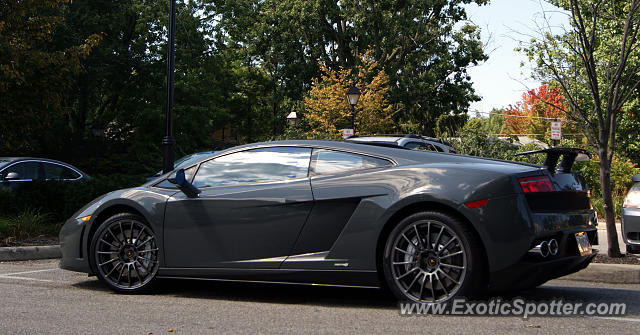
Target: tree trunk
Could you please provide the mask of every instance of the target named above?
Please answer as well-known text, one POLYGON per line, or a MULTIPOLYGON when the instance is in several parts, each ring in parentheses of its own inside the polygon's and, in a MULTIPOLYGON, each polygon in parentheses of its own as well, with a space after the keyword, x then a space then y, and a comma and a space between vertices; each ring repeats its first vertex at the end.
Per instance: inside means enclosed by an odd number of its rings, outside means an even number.
POLYGON ((610 174, 610 163, 604 150, 600 150, 600 179, 602 194, 604 205, 604 214, 606 221, 608 248, 607 252, 609 257, 622 257, 618 241, 618 236, 615 221, 615 216, 612 196, 610 174))

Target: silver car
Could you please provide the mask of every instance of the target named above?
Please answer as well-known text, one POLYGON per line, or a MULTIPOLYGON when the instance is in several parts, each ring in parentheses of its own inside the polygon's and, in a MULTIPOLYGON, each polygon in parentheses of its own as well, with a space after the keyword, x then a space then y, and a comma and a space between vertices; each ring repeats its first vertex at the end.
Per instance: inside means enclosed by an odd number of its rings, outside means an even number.
POLYGON ((626 244, 628 253, 640 253, 640 174, 632 176, 632 181, 635 183, 628 193, 624 201, 622 211, 622 233, 623 239, 626 244))

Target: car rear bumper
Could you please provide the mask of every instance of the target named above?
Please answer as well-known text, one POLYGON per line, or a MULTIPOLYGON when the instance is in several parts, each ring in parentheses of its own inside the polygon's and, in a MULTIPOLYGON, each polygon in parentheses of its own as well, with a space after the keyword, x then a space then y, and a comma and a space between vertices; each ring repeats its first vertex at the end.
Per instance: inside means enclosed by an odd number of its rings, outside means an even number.
POLYGON ((622 208, 622 216, 621 214, 622 225, 621 223, 623 241, 629 245, 640 245, 640 209, 634 208, 622 208))
POLYGON ((535 261, 526 260, 498 272, 491 274, 489 288, 495 291, 516 290, 532 288, 542 284, 547 281, 577 272, 587 267, 596 255, 595 251, 593 254, 585 256, 572 256, 535 262, 535 261))
MULTIPOLYGON (((545 257, 529 252, 518 262, 502 270, 491 273, 489 287, 493 290, 499 291, 504 290, 514 290, 531 288, 540 285, 546 281, 567 275, 581 270, 587 267, 597 253, 595 251, 588 255, 581 256, 578 247, 575 236, 575 230, 569 230, 554 234, 553 237, 559 242, 559 249, 557 254, 545 257)), ((579 231, 584 231, 587 235, 591 244, 594 244, 597 238, 597 230, 593 229, 589 230, 582 229, 579 231)))

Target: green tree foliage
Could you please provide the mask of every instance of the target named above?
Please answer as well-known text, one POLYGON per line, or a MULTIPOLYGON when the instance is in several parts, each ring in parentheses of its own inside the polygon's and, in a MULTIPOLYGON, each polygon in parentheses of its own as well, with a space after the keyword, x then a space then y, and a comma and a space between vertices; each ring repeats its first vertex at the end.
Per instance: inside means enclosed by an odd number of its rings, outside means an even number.
MULTIPOLYGON (((395 122, 400 130, 433 135, 438 119, 443 132, 453 134, 467 119, 465 113, 470 101, 477 100, 466 72, 467 67, 485 59, 477 28, 467 23, 463 5, 472 2, 484 4, 486 0, 353 1, 253 0, 177 0, 174 135, 177 141, 177 156, 212 147, 212 134, 221 129, 230 129, 238 143, 279 137, 287 130, 285 118, 291 111, 303 112, 304 99, 312 88, 313 79, 321 76, 320 62, 333 72, 342 68, 354 71, 365 64, 357 55, 372 49, 371 58, 386 72, 388 92, 383 95, 395 122)), ((1 132, 4 154, 39 155, 66 160, 92 173, 109 173, 114 171, 149 172, 159 169, 159 145, 164 129, 168 2, 157 0, 48 0, 37 2, 12 0, 1 4, 2 76, 0 90, 11 93, 10 98, 2 98, 3 113, 25 127, 1 132), (10 63, 16 57, 39 60, 31 63, 10 63), (16 42, 21 39, 30 42, 24 45, 16 42)), ((365 82, 371 82, 374 75, 366 74, 365 82)))
POLYGON ((371 58, 371 53, 369 52, 362 56, 363 66, 356 66, 357 76, 353 76, 352 70, 342 69, 338 71, 331 71, 324 64, 320 65, 322 77, 314 79, 312 88, 305 100, 306 111, 303 115, 311 129, 309 133, 311 138, 330 138, 337 139, 342 137, 342 129, 351 127, 352 116, 356 135, 369 134, 392 133, 394 126, 392 120, 392 108, 386 97, 389 91, 388 78, 383 69, 379 68, 378 63, 371 58), (350 106, 346 100, 345 93, 352 83, 360 89, 361 95, 353 115, 350 106))
MULTIPOLYGON (((523 162, 535 164, 541 164, 544 158, 543 155, 514 156, 516 153, 542 149, 534 143, 524 145, 517 145, 517 137, 497 137, 495 131, 498 115, 493 118, 472 118, 459 130, 455 137, 450 140, 461 154, 490 158, 523 162)), ((491 114, 499 115, 494 109, 491 114)))
POLYGON ((626 104, 622 111, 617 124, 616 138, 615 140, 618 154, 625 157, 629 158, 636 166, 640 167, 640 95, 638 93, 633 100, 626 104))
POLYGON ((61 47, 52 43, 53 36, 63 22, 63 18, 59 14, 59 7, 69 1, 59 0, 25 1, 10 0, 0 3, 0 114, 3 120, 0 124, 0 152, 14 152, 20 150, 27 151, 37 145, 36 139, 41 133, 50 131, 50 126, 68 113, 64 103, 63 90, 73 85, 74 76, 82 71, 82 61, 99 42, 100 36, 84 33, 77 43, 61 47))
MULTIPOLYGON (((101 41, 79 64, 82 69, 68 86, 55 88, 61 96, 61 105, 67 114, 51 123, 56 132, 41 132, 33 141, 39 143, 31 150, 20 154, 45 155, 77 163, 79 167, 95 173, 107 173, 116 171, 149 172, 159 169, 159 143, 164 131, 166 79, 166 29, 168 6, 166 1, 125 0, 116 2, 105 0, 76 0, 61 7, 58 14, 63 17, 56 32, 45 47, 68 48, 81 42, 84 35, 100 36, 101 41)), ((229 84, 234 84, 233 59, 227 59, 225 52, 216 52, 212 37, 212 27, 200 19, 201 7, 194 1, 178 1, 177 10, 174 136, 178 143, 177 156, 211 147, 211 135, 218 124, 229 121, 231 99, 229 84)))
MULTIPOLYGON (((211 19, 216 21, 220 34, 229 36, 236 46, 245 50, 253 65, 260 68, 270 80, 270 100, 274 117, 279 117, 281 122, 289 111, 280 107, 285 98, 299 100, 308 89, 312 79, 319 76, 318 59, 330 69, 353 68, 360 64, 358 54, 372 48, 374 59, 385 69, 391 83, 390 102, 395 106, 397 122, 411 124, 420 132, 433 135, 437 118, 444 114, 465 112, 471 101, 477 100, 465 67, 486 59, 476 26, 461 23, 467 18, 462 5, 469 0, 372 1, 356 1, 330 2, 318 0, 260 1, 248 1, 227 0, 210 2, 207 8, 212 12, 211 19)), ((484 0, 475 3, 484 4, 484 0)))

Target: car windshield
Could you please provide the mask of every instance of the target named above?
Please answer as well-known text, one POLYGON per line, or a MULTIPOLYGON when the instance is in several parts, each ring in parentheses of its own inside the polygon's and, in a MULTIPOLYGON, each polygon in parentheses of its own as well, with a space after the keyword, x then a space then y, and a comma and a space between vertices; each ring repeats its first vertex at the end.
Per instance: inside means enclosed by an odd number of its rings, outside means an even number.
MULTIPOLYGON (((174 162, 174 169, 182 168, 190 165, 204 158, 209 155, 213 155, 219 151, 211 151, 209 152, 202 152, 196 153, 181 157, 174 162)), ((161 176, 163 171, 161 170, 154 174, 155 175, 146 179, 151 180, 156 177, 161 176)))
POLYGON ((189 155, 183 157, 175 161, 174 166, 174 168, 178 168, 186 166, 198 161, 202 159, 206 156, 217 153, 215 152, 217 151, 213 151, 209 152, 204 152, 196 153, 189 155))

